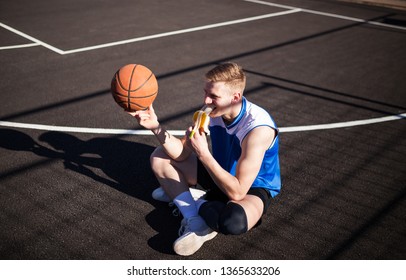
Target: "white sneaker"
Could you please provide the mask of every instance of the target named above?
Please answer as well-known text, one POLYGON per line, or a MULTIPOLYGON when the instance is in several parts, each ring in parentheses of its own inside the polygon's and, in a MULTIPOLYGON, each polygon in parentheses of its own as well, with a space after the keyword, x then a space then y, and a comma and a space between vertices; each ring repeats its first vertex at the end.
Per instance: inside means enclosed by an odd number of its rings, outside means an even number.
POLYGON ((210 240, 214 238, 217 234, 217 232, 208 227, 204 220, 199 216, 195 216, 188 219, 183 219, 180 226, 179 233, 180 237, 174 242, 173 246, 174 250, 178 255, 187 256, 191 255, 198 251, 205 242, 210 240))
MULTIPOLYGON (((152 192, 152 196, 155 200, 163 202, 171 202, 171 200, 167 194, 165 192, 162 187, 159 187, 152 192)), ((205 198, 204 197, 206 194, 206 192, 202 190, 194 188, 189 188, 190 191, 195 201, 196 201, 201 198, 205 198)))

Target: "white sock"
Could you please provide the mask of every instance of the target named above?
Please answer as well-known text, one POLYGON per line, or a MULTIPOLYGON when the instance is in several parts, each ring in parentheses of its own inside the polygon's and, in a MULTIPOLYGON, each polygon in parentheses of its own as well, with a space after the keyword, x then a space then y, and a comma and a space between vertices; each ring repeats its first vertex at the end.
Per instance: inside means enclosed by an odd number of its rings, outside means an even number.
POLYGON ((173 201, 178 208, 184 218, 187 219, 191 217, 196 216, 198 215, 198 211, 196 205, 196 204, 190 192, 191 191, 185 191, 173 199, 173 201))

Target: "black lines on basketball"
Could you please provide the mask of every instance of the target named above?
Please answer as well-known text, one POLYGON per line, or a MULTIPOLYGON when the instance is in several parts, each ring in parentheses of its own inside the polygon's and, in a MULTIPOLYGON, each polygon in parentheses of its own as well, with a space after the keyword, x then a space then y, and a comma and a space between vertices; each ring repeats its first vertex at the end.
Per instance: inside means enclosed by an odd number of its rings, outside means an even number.
POLYGON ((140 64, 130 64, 122 67, 117 71, 113 78, 111 85, 111 91, 115 101, 126 110, 129 111, 145 110, 150 106, 155 99, 158 93, 158 84, 155 76, 151 70, 140 64))

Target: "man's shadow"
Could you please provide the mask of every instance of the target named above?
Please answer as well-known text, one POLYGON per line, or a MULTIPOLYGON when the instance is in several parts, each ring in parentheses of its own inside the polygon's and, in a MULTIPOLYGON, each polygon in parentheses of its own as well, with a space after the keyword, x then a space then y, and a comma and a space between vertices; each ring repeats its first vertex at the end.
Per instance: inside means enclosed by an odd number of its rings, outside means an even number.
POLYGON ((148 202, 156 208, 145 217, 147 223, 159 233, 147 240, 150 247, 163 253, 173 254, 172 241, 176 239, 176 234, 179 218, 172 216, 170 209, 165 203, 158 202, 152 199, 150 192, 159 185, 149 165, 149 158, 155 147, 143 144, 111 137, 104 138, 100 137, 84 141, 72 135, 60 132, 45 132, 38 137, 39 143, 25 133, 10 129, 0 129, 0 147, 12 150, 29 152, 41 157, 62 161, 65 168, 76 172, 133 197, 148 202), (101 170, 106 176, 100 175, 92 170, 101 170), (139 182, 136 186, 133 182, 139 182))

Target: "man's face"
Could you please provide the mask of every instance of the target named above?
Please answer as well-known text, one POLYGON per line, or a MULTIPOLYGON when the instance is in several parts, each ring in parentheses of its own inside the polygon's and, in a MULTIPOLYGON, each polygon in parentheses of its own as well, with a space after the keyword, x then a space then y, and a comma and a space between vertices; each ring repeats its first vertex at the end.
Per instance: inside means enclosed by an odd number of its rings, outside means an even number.
POLYGON ((231 103, 232 99, 232 95, 230 91, 229 87, 226 86, 224 82, 206 82, 204 88, 205 96, 204 103, 213 109, 209 116, 212 117, 216 117, 221 116, 228 113, 231 103))

